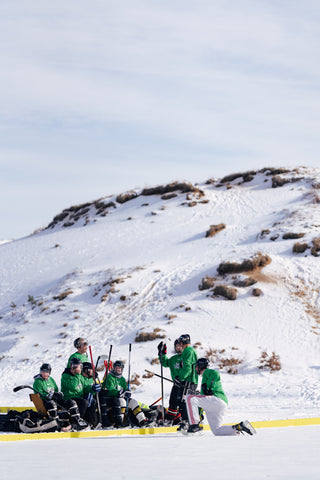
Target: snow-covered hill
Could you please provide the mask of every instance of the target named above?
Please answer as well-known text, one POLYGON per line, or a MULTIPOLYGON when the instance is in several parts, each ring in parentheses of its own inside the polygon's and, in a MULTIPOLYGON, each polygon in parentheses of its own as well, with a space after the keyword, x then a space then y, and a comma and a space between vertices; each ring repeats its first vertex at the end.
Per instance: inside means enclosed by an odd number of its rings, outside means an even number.
MULTIPOLYGON (((320 170, 301 167, 297 169, 265 169, 208 181, 198 185, 182 182, 149 189, 137 190, 66 209, 54 218, 47 228, 31 236, 0 245, 0 404, 27 405, 26 392, 12 393, 13 385, 31 383, 42 362, 50 362, 53 367, 52 376, 59 382, 68 356, 74 351, 73 340, 80 336, 88 337, 95 356, 107 353, 113 344, 113 359, 128 360, 128 343, 132 343, 131 374, 139 376, 135 396, 147 402, 160 397, 160 383, 158 378, 143 378, 146 369, 159 372, 159 365, 150 363, 156 358, 159 338, 165 338, 171 352, 174 339, 183 333, 189 333, 201 356, 209 356, 213 366, 221 369, 222 381, 230 402, 230 420, 244 413, 253 420, 291 416, 317 416, 320 397, 320 306, 319 295, 320 207, 320 170), (274 351, 282 367, 276 372, 260 369, 263 354, 272 357, 274 351), (244 271, 245 265, 259 258, 268 260, 251 271, 244 271), (218 294, 220 287, 237 297, 232 301, 218 294), (215 235, 206 235, 211 226, 219 226, 215 235), (234 271, 228 274, 218 274, 228 268, 234 271), (238 374, 226 373, 237 368, 238 374)), ((167 383, 166 396, 171 391, 167 383)))

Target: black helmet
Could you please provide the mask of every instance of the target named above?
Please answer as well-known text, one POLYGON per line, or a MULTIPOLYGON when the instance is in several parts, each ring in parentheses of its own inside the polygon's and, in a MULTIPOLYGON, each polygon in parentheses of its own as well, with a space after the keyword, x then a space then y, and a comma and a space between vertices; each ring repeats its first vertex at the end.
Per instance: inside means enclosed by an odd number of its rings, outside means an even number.
POLYGON ((82 368, 82 363, 80 359, 76 357, 75 357, 70 360, 70 368, 76 367, 80 365, 81 365, 82 368))
POLYGON ((186 345, 184 344, 190 344, 191 342, 190 335, 188 334, 182 334, 178 339, 179 343, 186 345))
POLYGON ((120 360, 118 360, 113 363, 113 368, 117 367, 121 367, 123 371, 124 367, 124 362, 120 360))
POLYGON ((40 373, 43 372, 49 372, 47 373, 51 374, 51 365, 48 363, 43 363, 40 368, 40 373))
POLYGON ((89 362, 83 362, 83 371, 86 373, 88 373, 89 370, 93 370, 92 364, 89 362))
POLYGON ((198 373, 202 371, 203 370, 207 369, 209 365, 209 361, 208 359, 203 357, 204 358, 199 358, 196 362, 196 369, 198 373))
POLYGON ((79 337, 74 341, 74 347, 78 349, 79 347, 80 349, 81 344, 85 344, 88 345, 88 341, 85 338, 79 337))

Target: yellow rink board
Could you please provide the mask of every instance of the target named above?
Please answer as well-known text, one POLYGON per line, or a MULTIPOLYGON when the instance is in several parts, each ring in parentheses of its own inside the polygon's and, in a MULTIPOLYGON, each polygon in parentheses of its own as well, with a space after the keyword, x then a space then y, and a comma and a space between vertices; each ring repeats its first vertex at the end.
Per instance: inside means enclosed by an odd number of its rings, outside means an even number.
MULTIPOLYGON (((62 438, 66 439, 73 438, 87 438, 108 437, 126 435, 143 435, 171 433, 177 432, 177 427, 156 427, 152 428, 133 428, 105 430, 95 430, 76 432, 63 432, 41 433, 28 434, 20 433, 8 433, 0 434, 0 441, 14 441, 29 440, 52 439, 58 439, 62 438)), ((272 420, 251 422, 255 429, 265 428, 316 425, 320 425, 320 417, 309 418, 305 418, 277 420, 272 420)), ((8 407, 0 407, 0 413, 6 413, 8 407)), ((209 424, 204 425, 204 430, 210 430, 209 424)), ((18 406, 12 409, 18 410, 18 406)), ((26 407, 20 407, 23 411, 26 407)))

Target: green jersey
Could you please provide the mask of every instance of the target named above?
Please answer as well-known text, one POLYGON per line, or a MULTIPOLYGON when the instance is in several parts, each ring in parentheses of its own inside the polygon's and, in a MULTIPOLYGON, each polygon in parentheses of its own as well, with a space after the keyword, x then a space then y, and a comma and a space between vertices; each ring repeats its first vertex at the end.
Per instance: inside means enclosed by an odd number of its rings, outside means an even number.
POLYGON ((178 376, 180 380, 185 381, 189 381, 195 384, 199 383, 198 382, 198 374, 196 373, 195 364, 197 360, 197 354, 194 348, 190 346, 183 349, 181 356, 181 367, 178 372, 178 376))
POLYGON ((206 369, 203 373, 202 377, 201 390, 201 394, 207 395, 209 394, 219 398, 224 401, 228 404, 227 398, 223 390, 219 372, 213 369, 206 369))
POLYGON ((52 377, 50 377, 46 380, 40 375, 42 374, 39 374, 34 377, 33 389, 37 391, 35 392, 39 393, 42 400, 46 400, 47 395, 51 392, 54 391, 54 392, 58 392, 58 387, 55 381, 52 377))
POLYGON ((76 352, 70 356, 68 360, 67 367, 68 368, 70 368, 70 365, 71 359, 75 358, 79 358, 80 359, 82 363, 87 362, 89 362, 88 356, 85 352, 85 354, 78 353, 80 352, 76 352))
POLYGON ((108 395, 113 397, 117 397, 119 393, 119 391, 123 389, 127 391, 127 384, 125 379, 123 376, 119 377, 115 376, 112 371, 108 374, 102 385, 102 388, 108 390, 108 395))
POLYGON ((84 378, 82 374, 78 374, 72 375, 69 371, 64 371, 61 378, 61 390, 66 400, 74 398, 83 398, 87 393, 92 392, 91 383, 90 385, 86 383, 84 378))
POLYGON ((173 380, 178 374, 181 364, 182 355, 180 354, 176 354, 169 358, 165 355, 159 355, 159 359, 161 364, 165 367, 166 367, 170 368, 171 376, 173 380))

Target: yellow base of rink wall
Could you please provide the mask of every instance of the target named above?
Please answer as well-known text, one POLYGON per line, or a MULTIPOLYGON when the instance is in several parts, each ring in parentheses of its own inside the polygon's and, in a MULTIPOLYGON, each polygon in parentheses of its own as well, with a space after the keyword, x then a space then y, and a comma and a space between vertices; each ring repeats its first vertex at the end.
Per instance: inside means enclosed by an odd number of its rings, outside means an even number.
MULTIPOLYGON (((84 438, 91 438, 120 436, 122 435, 131 436, 174 433, 178 431, 176 426, 174 427, 163 427, 141 428, 132 428, 105 430, 94 430, 75 432, 62 432, 40 433, 27 434, 23 433, 6 433, 0 434, 0 441, 13 441, 32 440, 55 439, 84 438)), ((320 425, 320 417, 313 417, 309 418, 302 418, 278 420, 254 421, 251 422, 255 429, 266 428, 297 426, 320 425)), ((0 413, 6 413, 11 409, 19 411, 25 410, 29 407, 0 407, 0 413)), ((210 426, 206 424, 203 427, 205 431, 210 430, 210 426)))

